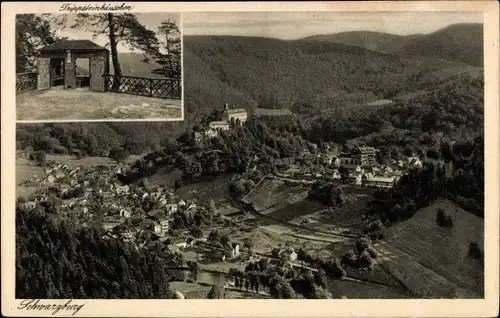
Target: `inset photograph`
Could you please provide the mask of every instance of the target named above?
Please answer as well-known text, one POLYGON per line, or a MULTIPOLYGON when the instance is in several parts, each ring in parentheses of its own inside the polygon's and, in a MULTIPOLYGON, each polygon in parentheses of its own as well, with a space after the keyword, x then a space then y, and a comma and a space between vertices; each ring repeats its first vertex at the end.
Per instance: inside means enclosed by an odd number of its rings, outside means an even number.
POLYGON ((16 19, 16 113, 18 121, 80 121, 166 120, 171 121, 183 119, 183 100, 180 13, 111 13, 91 14, 84 13, 75 15, 55 14, 17 14, 16 19))

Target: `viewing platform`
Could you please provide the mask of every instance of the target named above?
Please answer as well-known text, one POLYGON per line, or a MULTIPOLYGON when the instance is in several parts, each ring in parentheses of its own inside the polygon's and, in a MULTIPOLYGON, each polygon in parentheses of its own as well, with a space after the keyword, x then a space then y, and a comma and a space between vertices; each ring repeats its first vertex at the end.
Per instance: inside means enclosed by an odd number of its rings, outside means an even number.
POLYGON ((102 92, 92 91, 87 88, 72 89, 52 88, 44 91, 31 90, 19 93, 16 98, 16 113, 18 121, 59 120, 121 120, 125 119, 164 120, 180 120, 182 116, 182 102, 178 99, 169 99, 111 92, 102 92))

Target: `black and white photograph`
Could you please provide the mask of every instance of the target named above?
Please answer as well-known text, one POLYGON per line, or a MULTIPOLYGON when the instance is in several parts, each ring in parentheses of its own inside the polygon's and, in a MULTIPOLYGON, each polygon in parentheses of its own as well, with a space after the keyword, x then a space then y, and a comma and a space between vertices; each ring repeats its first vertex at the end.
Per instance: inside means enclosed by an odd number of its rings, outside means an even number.
POLYGON ((66 13, 62 2, 27 13, 12 12, 9 19, 16 24, 1 39, 13 48, 9 57, 2 48, 2 92, 10 88, 9 113, 2 96, 2 168, 7 174, 2 175, 2 254, 2 287, 10 295, 2 313, 31 316, 87 316, 168 317, 389 316, 450 316, 492 313, 496 305, 498 269, 498 199, 498 98, 498 73, 492 69, 498 66, 498 30, 493 30, 490 6, 467 6, 455 11, 426 2, 393 8, 381 2, 377 8, 350 3, 343 12, 337 5, 261 3, 256 8, 242 2, 230 5, 170 3, 87 5, 66 13), (7 59, 10 65, 14 57, 9 86, 5 85, 7 59))
MULTIPOLYGON (((286 299, 389 299, 484 298, 484 176, 483 117, 484 101, 482 16, 474 13, 380 13, 279 12, 229 13, 184 13, 184 42, 187 118, 181 123, 92 123, 18 124, 16 139, 17 206, 16 211, 16 296, 20 298, 75 298, 286 299), (372 22, 375 16, 388 22, 382 26, 372 22)), ((67 88, 48 93, 66 93, 67 88)), ((119 55, 122 68, 126 60, 119 55)))
POLYGON ((181 17, 180 13, 108 13, 47 14, 16 14, 16 105, 18 121, 62 121, 145 120, 183 120, 182 86, 181 17))

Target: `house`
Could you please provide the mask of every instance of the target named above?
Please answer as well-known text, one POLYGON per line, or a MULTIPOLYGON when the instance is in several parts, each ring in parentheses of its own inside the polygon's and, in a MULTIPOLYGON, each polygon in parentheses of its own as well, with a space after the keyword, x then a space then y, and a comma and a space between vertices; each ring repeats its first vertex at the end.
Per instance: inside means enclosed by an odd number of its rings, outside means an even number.
POLYGON ((374 147, 362 146, 357 146, 352 150, 351 154, 352 158, 357 162, 358 162, 362 165, 372 165, 376 164, 376 150, 374 147))
POLYGON ((375 176, 369 174, 365 174, 367 175, 364 175, 362 183, 364 184, 362 185, 367 187, 386 188, 391 188, 394 186, 396 179, 395 175, 391 177, 375 176))
POLYGON ((178 202, 178 206, 182 207, 186 206, 186 202, 182 199, 178 202))
POLYGON ((199 143, 200 142, 202 141, 205 135, 205 133, 203 132, 194 132, 194 138, 195 142, 199 143))
POLYGON ((330 164, 334 166, 335 167, 339 167, 341 165, 341 161, 340 158, 336 157, 332 158, 332 159, 330 164))
POLYGON ((408 160, 408 165, 411 167, 421 168, 423 165, 419 158, 415 157, 409 157, 408 160))
POLYGON ((225 101, 224 107, 224 111, 222 116, 223 120, 227 122, 228 123, 233 122, 243 124, 247 121, 248 115, 248 114, 246 110, 241 108, 233 109, 229 109, 228 103, 226 102, 225 101))
POLYGON ((331 165, 333 158, 328 156, 325 154, 321 154, 319 158, 319 159, 321 163, 321 164, 326 165, 331 165))
POLYGON ((131 216, 131 212, 129 210, 125 209, 121 209, 119 213, 121 217, 130 218, 131 216))
POLYGON ((237 243, 232 243, 228 242, 224 247, 224 254, 226 257, 226 259, 231 259, 236 257, 239 256, 240 252, 240 245, 237 243))
POLYGON ((333 169, 332 177, 333 179, 338 180, 342 178, 342 177, 339 171, 337 170, 339 169, 335 169, 334 171, 333 169))
POLYGON ((49 175, 46 180, 47 180, 48 185, 49 184, 53 184, 55 182, 56 178, 54 175, 49 175))
POLYGON ((281 249, 278 253, 278 257, 288 262, 292 262, 296 260, 298 256, 293 247, 286 247, 288 248, 281 249))
POLYGON ((165 210, 166 208, 167 215, 171 215, 177 212, 178 208, 178 204, 174 203, 169 203, 165 205, 165 210))
POLYGON ((389 174, 393 173, 393 169, 389 166, 385 166, 381 168, 384 174, 389 174))
POLYGON ((209 138, 214 138, 218 136, 218 132, 220 131, 210 128, 206 129, 204 135, 208 137, 209 138))
POLYGON ((349 173, 364 173, 364 169, 359 165, 354 164, 354 165, 349 164, 347 165, 343 165, 344 169, 345 167, 349 173))
POLYGON ((34 210, 36 206, 36 202, 30 201, 26 202, 24 202, 21 206, 24 210, 29 211, 34 210))
POLYGON ((126 186, 120 186, 116 187, 116 192, 117 194, 121 194, 123 193, 125 194, 129 192, 130 188, 128 185, 124 185, 126 186))
POLYGON ((349 174, 349 180, 353 183, 357 185, 361 185, 362 183, 362 181, 363 173, 354 172, 354 173, 349 174))
POLYGON ((65 177, 65 173, 61 171, 57 171, 55 174, 55 178, 57 179, 61 179, 61 178, 65 177))
POLYGON ((169 221, 165 219, 163 219, 159 221, 159 223, 161 227, 161 229, 163 233, 164 234, 168 233, 169 229, 169 221))
POLYGON ((154 233, 158 234, 159 235, 163 236, 163 232, 162 227, 161 225, 156 223, 156 224, 153 225, 153 229, 154 233))
POLYGON ((350 154, 343 153, 337 158, 340 162, 340 165, 356 165, 361 163, 357 161, 353 158, 352 158, 350 154))

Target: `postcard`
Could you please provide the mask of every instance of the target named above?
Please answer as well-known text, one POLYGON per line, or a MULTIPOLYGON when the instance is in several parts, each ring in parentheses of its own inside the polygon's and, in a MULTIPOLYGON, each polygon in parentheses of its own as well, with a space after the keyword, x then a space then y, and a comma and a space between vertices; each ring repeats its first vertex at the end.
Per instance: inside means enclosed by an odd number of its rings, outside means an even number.
POLYGON ((486 317, 498 315, 499 107, 499 5, 494 1, 459 2, 206 2, 202 3, 76 2, 2 3, 2 313, 7 316, 156 317, 394 317, 407 316, 486 317))

